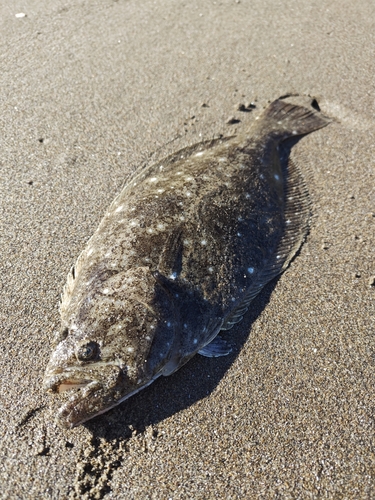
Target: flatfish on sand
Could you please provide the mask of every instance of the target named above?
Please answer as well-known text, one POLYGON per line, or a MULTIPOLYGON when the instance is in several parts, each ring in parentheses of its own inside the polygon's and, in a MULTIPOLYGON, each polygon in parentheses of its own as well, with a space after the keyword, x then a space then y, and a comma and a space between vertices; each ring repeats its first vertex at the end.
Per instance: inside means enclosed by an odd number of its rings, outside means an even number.
POLYGON ((61 327, 45 375, 45 389, 60 392, 75 388, 72 397, 60 408, 59 417, 66 427, 74 427, 115 406, 147 386, 160 376, 172 374, 196 354, 213 357, 229 354, 230 349, 220 333, 240 321, 254 298, 266 284, 286 268, 307 235, 309 216, 309 196, 298 168, 290 161, 285 169, 280 160, 281 143, 290 137, 304 135, 327 125, 331 121, 311 106, 298 106, 279 98, 271 104, 246 132, 234 137, 204 142, 182 150, 155 164, 136 171, 111 205, 99 226, 68 275, 61 302, 61 327))

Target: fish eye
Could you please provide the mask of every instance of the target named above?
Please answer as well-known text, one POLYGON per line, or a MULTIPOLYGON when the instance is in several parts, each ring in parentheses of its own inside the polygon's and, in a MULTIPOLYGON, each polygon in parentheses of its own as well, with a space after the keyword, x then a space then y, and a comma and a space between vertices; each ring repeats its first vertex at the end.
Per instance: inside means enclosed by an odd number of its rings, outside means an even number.
POLYGON ((95 342, 91 341, 91 342, 86 343, 79 346, 76 353, 77 359, 80 361, 88 361, 96 358, 99 352, 99 345, 95 342))

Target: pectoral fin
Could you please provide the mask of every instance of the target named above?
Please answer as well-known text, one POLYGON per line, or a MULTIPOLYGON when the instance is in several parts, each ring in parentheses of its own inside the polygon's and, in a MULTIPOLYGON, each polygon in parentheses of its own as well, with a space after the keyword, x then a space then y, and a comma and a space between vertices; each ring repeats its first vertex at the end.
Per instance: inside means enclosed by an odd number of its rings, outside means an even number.
POLYGON ((206 357, 219 357, 228 355, 232 350, 228 343, 220 337, 216 336, 211 342, 204 347, 198 351, 199 354, 206 357))

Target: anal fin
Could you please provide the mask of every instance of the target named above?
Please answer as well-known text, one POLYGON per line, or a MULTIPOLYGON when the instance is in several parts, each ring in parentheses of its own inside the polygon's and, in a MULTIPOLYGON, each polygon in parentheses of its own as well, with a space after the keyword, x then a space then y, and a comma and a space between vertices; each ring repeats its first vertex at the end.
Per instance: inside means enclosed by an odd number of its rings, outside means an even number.
POLYGON ((264 283, 259 283, 255 282, 253 286, 249 289, 242 301, 225 319, 221 327, 221 330, 229 330, 236 324, 242 321, 244 315, 247 311, 250 303, 255 297, 260 292, 264 285, 264 283))
POLYGON ((285 199, 283 233, 282 237, 263 267, 254 274, 254 280, 238 305, 229 314, 224 320, 220 330, 228 330, 241 321, 251 302, 260 292, 265 285, 285 270, 302 245, 305 239, 309 229, 311 202, 307 188, 301 173, 298 167, 291 158, 287 158, 285 148, 280 147, 282 163, 286 161, 284 165, 285 175, 285 199))

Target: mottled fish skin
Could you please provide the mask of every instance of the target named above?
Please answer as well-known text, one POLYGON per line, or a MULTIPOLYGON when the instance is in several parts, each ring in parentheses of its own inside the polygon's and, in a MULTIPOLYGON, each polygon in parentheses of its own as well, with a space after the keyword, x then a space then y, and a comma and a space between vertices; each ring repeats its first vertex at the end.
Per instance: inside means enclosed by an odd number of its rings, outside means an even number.
POLYGON ((68 276, 61 303, 61 328, 44 379, 45 389, 57 391, 80 388, 60 410, 59 416, 65 426, 72 427, 110 409, 148 385, 159 376, 172 374, 198 352, 207 356, 221 356, 231 351, 217 334, 241 320, 251 301, 268 282, 285 269, 305 238, 309 217, 309 197, 298 169, 290 161, 286 173, 280 165, 279 143, 292 136, 303 135, 327 125, 330 121, 315 109, 294 105, 282 100, 275 100, 245 133, 235 137, 205 142, 182 150, 160 162, 136 172, 116 198, 68 276))

